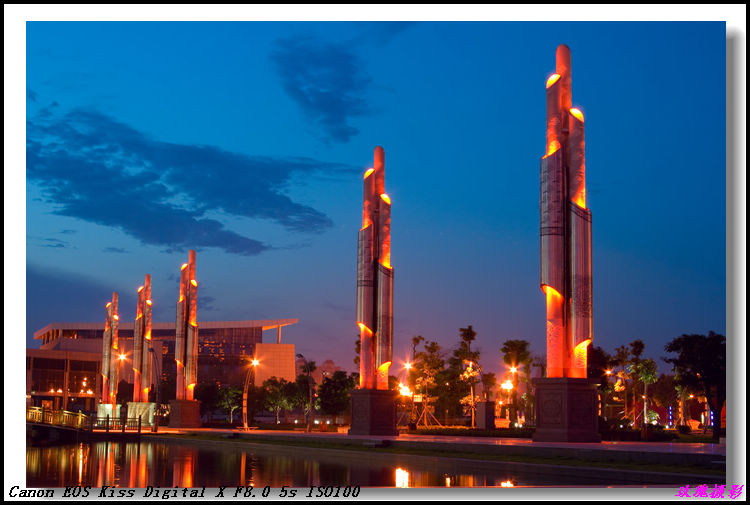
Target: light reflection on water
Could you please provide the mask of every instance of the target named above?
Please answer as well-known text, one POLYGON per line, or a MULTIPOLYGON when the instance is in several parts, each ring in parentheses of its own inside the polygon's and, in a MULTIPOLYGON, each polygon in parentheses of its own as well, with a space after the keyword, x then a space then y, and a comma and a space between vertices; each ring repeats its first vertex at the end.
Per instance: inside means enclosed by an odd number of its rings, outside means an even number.
POLYGON ((521 485, 552 485, 556 483, 536 475, 519 476, 519 472, 511 472, 507 468, 467 464, 467 461, 396 455, 330 452, 299 448, 264 446, 243 447, 199 445, 157 442, 99 442, 47 447, 28 446, 26 451, 27 487, 108 486, 133 488, 156 487, 210 487, 247 485, 257 487, 359 486, 364 487, 511 487, 521 485))

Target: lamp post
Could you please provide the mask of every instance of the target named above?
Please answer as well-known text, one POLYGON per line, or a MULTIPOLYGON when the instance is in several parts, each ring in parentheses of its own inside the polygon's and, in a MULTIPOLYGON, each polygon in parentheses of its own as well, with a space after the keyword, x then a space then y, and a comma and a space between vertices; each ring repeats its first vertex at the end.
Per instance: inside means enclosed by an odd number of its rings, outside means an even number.
POLYGON ((518 370, 516 366, 511 366, 510 371, 512 375, 512 389, 514 389, 512 407, 511 405, 513 415, 512 416, 515 423, 518 423, 518 410, 517 403, 518 381, 518 370))
POLYGON ((606 382, 602 395, 602 410, 603 418, 607 421, 607 413, 606 409, 607 405, 607 393, 609 385, 609 377, 613 374, 612 370, 607 369, 609 370, 605 370, 606 378, 605 377, 606 382))
POLYGON ((501 384, 501 388, 505 391, 506 396, 506 400, 508 403, 509 425, 509 429, 511 427, 510 423, 512 415, 511 409, 515 407, 510 404, 510 392, 513 388, 513 383, 509 380, 507 380, 501 384))
POLYGON ((247 372, 244 384, 243 393, 243 402, 242 406, 243 416, 243 429, 248 431, 247 405, 248 389, 251 382, 252 382, 254 387, 255 374, 255 370, 259 362, 257 359, 253 358, 247 372))

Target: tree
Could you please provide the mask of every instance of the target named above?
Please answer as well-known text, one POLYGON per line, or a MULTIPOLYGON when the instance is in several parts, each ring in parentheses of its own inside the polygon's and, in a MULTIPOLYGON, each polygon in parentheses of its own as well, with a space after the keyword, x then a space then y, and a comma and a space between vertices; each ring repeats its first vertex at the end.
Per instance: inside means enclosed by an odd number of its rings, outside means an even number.
MULTIPOLYGON (((309 361, 301 354, 297 354, 297 358, 303 359, 303 365, 302 370, 306 378, 306 385, 305 390, 308 403, 307 407, 304 410, 306 422, 306 431, 311 431, 311 419, 310 415, 313 407, 313 398, 315 383, 311 375, 317 368, 315 361, 309 361)), ((299 377, 297 383, 300 384, 299 377)))
POLYGON ((441 348, 437 342, 431 341, 424 342, 423 350, 416 353, 412 368, 409 374, 415 392, 428 396, 434 396, 436 392, 437 380, 437 376, 444 368, 444 361, 441 348))
POLYGON ((233 411, 241 407, 242 392, 239 388, 229 387, 220 387, 218 404, 220 408, 224 409, 228 412, 230 425, 233 423, 233 411))
POLYGON ((711 331, 708 335, 692 334, 685 334, 674 339, 665 346, 665 351, 669 353, 677 353, 677 358, 662 358, 666 362, 672 364, 676 382, 685 388, 702 391, 705 396, 710 409, 714 412, 713 438, 717 440, 720 436, 720 424, 718 416, 726 399, 726 337, 711 331))
POLYGON ((647 408, 648 394, 647 388, 649 384, 655 383, 658 379, 656 362, 652 359, 647 359, 645 360, 639 360, 637 364, 628 367, 630 373, 639 379, 644 384, 643 403, 643 417, 642 421, 644 428, 648 422, 647 408))
POLYGON ((457 348, 453 350, 452 354, 448 359, 448 367, 440 371, 435 378, 436 383, 440 385, 436 390, 439 396, 435 406, 446 413, 446 415, 456 416, 463 413, 461 401, 471 394, 471 384, 461 378, 467 363, 479 363, 480 351, 471 351, 471 343, 476 339, 476 334, 470 324, 467 328, 459 328, 460 340, 457 348))
POLYGON ((588 357, 587 364, 587 377, 600 380, 598 388, 601 400, 602 414, 606 419, 606 400, 608 396, 612 391, 612 385, 609 384, 609 377, 607 373, 611 369, 614 364, 614 359, 605 350, 600 347, 589 344, 587 352, 588 357))
POLYGON ((354 379, 343 371, 335 371, 333 376, 325 378, 319 387, 318 396, 321 412, 326 415, 335 416, 339 415, 345 412, 350 404, 350 392, 355 386, 354 379))
POLYGON ((614 391, 619 393, 623 393, 624 403, 624 409, 623 416, 627 419, 630 415, 630 411, 628 407, 630 390, 629 385, 630 378, 625 367, 628 365, 630 357, 630 352, 627 346, 623 345, 616 348, 614 359, 614 361, 619 369, 616 373, 618 379, 613 387, 614 391))
POLYGON ((263 382, 263 388, 266 390, 265 401, 266 408, 274 413, 276 418, 276 424, 280 423, 279 415, 282 410, 290 409, 294 401, 293 396, 290 399, 290 393, 293 393, 287 385, 289 383, 284 379, 279 379, 274 376, 263 382))
POLYGON ((247 416, 248 426, 254 425, 254 415, 264 409, 266 401, 265 402, 266 391, 263 387, 251 385, 248 386, 247 403, 247 416))
POLYGON ((540 368, 540 377, 546 377, 546 356, 538 355, 532 356, 532 366, 540 368))
MULTIPOLYGON (((630 348, 630 356, 629 365, 636 367, 640 362, 640 357, 645 349, 645 345, 642 340, 637 339, 629 344, 630 348)), ((630 374, 632 386, 632 413, 633 427, 636 423, 637 386, 638 378, 637 374, 632 374, 630 374)))
POLYGON ((483 390, 484 401, 488 401, 492 400, 492 390, 497 386, 497 381, 496 374, 491 372, 482 373, 480 379, 482 384, 483 390))
POLYGON ((511 396, 512 400, 510 411, 510 423, 512 427, 517 422, 518 400, 518 379, 521 372, 521 368, 532 360, 530 352, 528 348, 530 344, 525 340, 506 340, 500 350, 503 355, 503 362, 517 370, 511 373, 513 387, 511 396))

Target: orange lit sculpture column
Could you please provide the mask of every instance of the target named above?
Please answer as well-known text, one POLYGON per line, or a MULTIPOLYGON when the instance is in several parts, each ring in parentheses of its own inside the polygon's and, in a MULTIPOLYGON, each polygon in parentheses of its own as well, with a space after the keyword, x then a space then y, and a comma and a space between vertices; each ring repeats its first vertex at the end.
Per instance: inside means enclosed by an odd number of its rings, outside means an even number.
POLYGON ((364 173, 363 222, 358 238, 356 309, 356 322, 360 331, 360 387, 352 393, 352 417, 350 434, 381 435, 397 435, 395 411, 395 392, 388 390, 388 371, 392 362, 393 302, 393 270, 391 264, 391 201, 384 188, 384 149, 378 145, 374 153, 374 165, 364 173))
POLYGON ((194 250, 189 250, 189 262, 182 265, 180 275, 180 292, 177 307, 177 312, 175 344, 176 378, 176 399, 170 402, 170 427, 197 427, 201 425, 200 421, 199 402, 194 400, 194 391, 197 381, 198 336, 197 315, 197 282, 195 276, 195 265, 196 255, 194 250))
POLYGON ((151 341, 151 314, 152 310, 151 291, 151 276, 146 273, 144 285, 139 287, 137 294, 137 308, 134 329, 133 356, 134 387, 133 392, 133 402, 128 402, 128 417, 134 419, 141 418, 142 425, 151 426, 153 422, 155 403, 147 401, 152 382, 151 372, 152 368, 151 341))
POLYGON ((100 403, 97 407, 97 416, 105 419, 108 414, 111 420, 120 413, 116 407, 117 388, 119 379, 118 375, 118 361, 120 357, 118 337, 118 327, 119 323, 118 306, 118 294, 113 292, 111 302, 106 303, 106 314, 105 329, 103 334, 102 357, 101 373, 102 375, 102 389, 100 403))
POLYGON ((584 117, 580 110, 572 107, 571 55, 567 45, 560 45, 556 52, 556 72, 548 78, 546 86, 546 155, 541 159, 540 181, 540 257, 541 287, 546 297, 547 377, 535 380, 537 425, 534 441, 600 441, 597 429, 596 383, 587 379, 587 347, 592 339, 592 302, 591 213, 586 207, 584 117))

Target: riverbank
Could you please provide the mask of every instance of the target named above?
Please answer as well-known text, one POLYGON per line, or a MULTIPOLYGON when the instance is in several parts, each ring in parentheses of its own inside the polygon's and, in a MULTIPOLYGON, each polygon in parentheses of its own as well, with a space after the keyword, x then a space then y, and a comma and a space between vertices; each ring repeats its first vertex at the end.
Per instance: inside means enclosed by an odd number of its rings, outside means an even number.
POLYGON ((424 437, 432 440, 423 440, 417 435, 384 438, 352 437, 328 434, 262 432, 217 432, 213 430, 186 430, 181 432, 146 434, 142 440, 149 440, 214 446, 218 444, 242 448, 260 445, 294 453, 300 449, 314 450, 316 454, 326 454, 333 458, 356 458, 366 460, 382 458, 393 462, 394 458, 428 458, 435 462, 458 462, 462 465, 486 465, 531 474, 555 475, 573 479, 595 478, 603 485, 626 484, 672 485, 725 483, 724 455, 703 452, 687 447, 694 452, 660 450, 647 452, 638 451, 639 447, 607 447, 602 444, 584 444, 587 448, 571 447, 583 444, 557 444, 569 447, 551 447, 529 443, 525 445, 505 443, 469 443, 453 440, 434 440, 442 437, 424 437))

